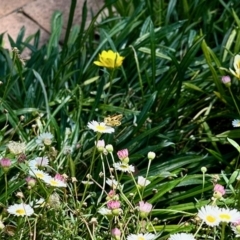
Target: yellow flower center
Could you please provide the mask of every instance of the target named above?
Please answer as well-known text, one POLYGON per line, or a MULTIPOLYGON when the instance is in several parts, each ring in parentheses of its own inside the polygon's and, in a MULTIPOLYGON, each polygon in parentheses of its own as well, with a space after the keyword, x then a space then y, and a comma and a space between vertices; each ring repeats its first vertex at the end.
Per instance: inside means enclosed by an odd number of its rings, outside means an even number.
POLYGON ((52 142, 51 139, 45 138, 43 141, 45 145, 49 146, 49 144, 50 146, 52 142))
POLYGON ((231 218, 229 214, 225 214, 223 213, 218 216, 223 220, 228 221, 230 221, 231 218))
POLYGON ((19 209, 15 211, 17 212, 16 213, 20 215, 25 215, 25 210, 23 209, 19 209))
POLYGON ((100 132, 106 130, 106 127, 101 125, 99 125, 95 128, 98 129, 96 130, 100 132))
POLYGON ((43 179, 44 175, 42 173, 38 172, 36 173, 35 174, 37 178, 43 179))
POLYGON ((121 163, 121 168, 124 169, 128 169, 128 165, 122 164, 121 163))
POLYGON ((145 237, 141 236, 140 236, 136 239, 141 240, 145 240, 145 237))
POLYGON ((57 181, 53 179, 51 179, 50 184, 53 186, 58 186, 59 185, 57 181))
POLYGON ((214 223, 216 221, 216 217, 210 215, 206 217, 206 220, 211 223, 214 223))

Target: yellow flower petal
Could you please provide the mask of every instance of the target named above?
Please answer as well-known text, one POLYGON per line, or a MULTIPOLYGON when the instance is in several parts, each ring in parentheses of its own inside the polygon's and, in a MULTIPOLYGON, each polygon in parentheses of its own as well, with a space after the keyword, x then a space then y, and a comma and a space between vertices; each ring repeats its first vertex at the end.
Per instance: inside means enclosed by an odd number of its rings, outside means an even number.
POLYGON ((94 62, 95 65, 104 67, 113 69, 116 68, 120 67, 122 65, 124 58, 125 57, 120 56, 119 53, 115 52, 111 51, 113 50, 109 50, 107 51, 103 50, 99 55, 99 60, 94 62))

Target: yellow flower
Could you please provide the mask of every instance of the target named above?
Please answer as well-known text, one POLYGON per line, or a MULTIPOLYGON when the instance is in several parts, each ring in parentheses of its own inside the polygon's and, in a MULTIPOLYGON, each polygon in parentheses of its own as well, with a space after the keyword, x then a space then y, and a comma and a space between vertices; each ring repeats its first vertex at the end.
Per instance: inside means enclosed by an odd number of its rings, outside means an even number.
POLYGON ((231 69, 230 70, 231 73, 240 80, 240 56, 239 54, 235 56, 234 59, 234 63, 233 63, 235 71, 231 69))
POLYGON ((124 57, 120 56, 119 53, 115 52, 114 52, 111 50, 105 51, 105 50, 100 53, 99 56, 99 60, 94 62, 95 65, 104 67, 109 68, 117 68, 121 66, 124 59, 124 57))

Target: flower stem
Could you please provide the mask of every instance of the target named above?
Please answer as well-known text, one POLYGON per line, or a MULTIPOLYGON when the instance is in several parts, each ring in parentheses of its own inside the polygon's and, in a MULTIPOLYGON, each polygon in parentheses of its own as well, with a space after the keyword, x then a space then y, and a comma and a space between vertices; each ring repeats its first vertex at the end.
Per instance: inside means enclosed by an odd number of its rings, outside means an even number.
POLYGON ((137 191, 139 195, 141 202, 142 200, 142 195, 139 190, 138 186, 132 173, 131 171, 130 173, 132 178, 135 185, 137 189, 137 191))
POLYGON ((234 102, 234 103, 240 117, 240 112, 237 104, 233 95, 230 87, 228 88, 231 96, 234 102))
POLYGON ((145 188, 145 186, 147 179, 149 173, 150 167, 152 160, 150 160, 149 159, 148 164, 146 175, 145 177, 146 179, 144 183, 144 187, 142 189, 142 196, 143 196, 145 188))
POLYGON ((7 175, 5 172, 4 176, 5 182, 5 201, 7 204, 8 194, 8 186, 7 175))
POLYGON ((104 180, 103 178, 103 184, 101 193, 97 201, 97 205, 101 202, 103 194, 105 190, 106 180, 106 171, 104 161, 102 154, 102 152, 100 156, 101 156, 102 166, 103 172, 103 176, 104 180))
POLYGON ((225 231, 226 223, 223 222, 222 225, 221 238, 221 240, 224 240, 225 238, 225 231))
POLYGON ((105 103, 107 103, 109 98, 110 92, 112 87, 112 83, 114 75, 115 70, 114 72, 114 70, 116 69, 114 69, 110 72, 109 77, 109 86, 107 94, 105 99, 105 103))
POLYGON ((203 179, 202 184, 202 188, 201 198, 202 200, 204 191, 205 181, 205 172, 204 172, 202 177, 203 177, 202 181, 203 179))

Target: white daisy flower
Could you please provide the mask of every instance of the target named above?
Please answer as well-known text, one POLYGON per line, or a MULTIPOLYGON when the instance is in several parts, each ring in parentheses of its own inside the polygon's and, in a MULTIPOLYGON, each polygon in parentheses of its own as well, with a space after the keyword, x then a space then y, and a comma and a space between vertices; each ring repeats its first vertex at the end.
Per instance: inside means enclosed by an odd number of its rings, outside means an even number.
POLYGON ((141 187, 145 187, 151 183, 151 182, 142 176, 138 176, 138 185, 141 187))
POLYGON ((194 236, 192 234, 182 233, 179 233, 175 234, 169 236, 171 237, 167 240, 195 240, 194 236))
POLYGON ((44 167, 48 166, 49 162, 48 158, 46 157, 38 157, 34 159, 29 161, 29 167, 32 169, 38 169, 40 167, 44 167))
POLYGON ((35 169, 30 169, 29 174, 30 175, 36 178, 44 180, 45 179, 50 177, 48 174, 41 170, 35 169))
POLYGON ((200 207, 202 208, 198 211, 198 217, 204 221, 208 226, 215 226, 219 225, 220 221, 219 214, 219 208, 215 206, 213 206, 207 205, 207 206, 200 207))
POLYGON ((42 198, 38 199, 34 201, 32 201, 28 204, 32 207, 35 208, 44 207, 45 204, 45 200, 42 198))
POLYGON ((100 122, 100 123, 96 121, 92 121, 88 123, 87 127, 91 129, 96 132, 105 133, 113 133, 115 131, 114 128, 111 127, 106 125, 104 122, 100 122))
POLYGON ((51 133, 47 132, 45 133, 43 133, 38 136, 36 140, 36 143, 40 146, 47 145, 51 145, 53 137, 54 137, 51 133))
POLYGON ((240 211, 239 213, 236 209, 232 209, 222 208, 220 209, 219 210, 218 215, 220 219, 221 222, 232 223, 233 223, 237 222, 240 218, 240 211))
POLYGON ((43 179, 45 183, 51 185, 49 186, 58 187, 67 187, 67 184, 65 182, 55 178, 49 177, 43 179))
POLYGON ((7 212, 16 216, 31 216, 34 212, 33 208, 29 205, 22 203, 20 204, 16 204, 12 205, 7 208, 7 212))
POLYGON ((235 233, 235 237, 240 237, 240 225, 233 225, 235 224, 231 225, 231 228, 234 233, 235 233))
POLYGON ((80 181, 85 185, 91 185, 95 183, 92 181, 80 181))
POLYGON ((236 119, 232 121, 233 128, 234 127, 240 127, 240 119, 236 119))
POLYGON ((98 213, 102 214, 100 215, 104 215, 108 216, 112 215, 112 211, 109 209, 105 207, 101 207, 98 211, 98 213))
POLYGON ((146 233, 144 234, 130 234, 127 238, 127 240, 153 240, 157 238, 158 237, 154 234, 150 233, 146 233))
POLYGON ((113 189, 122 189, 123 188, 121 184, 117 181, 115 179, 111 179, 107 178, 106 183, 113 189))
POLYGON ((116 162, 118 163, 114 163, 113 166, 115 169, 123 172, 129 172, 127 173, 133 172, 135 171, 134 166, 122 163, 123 162, 116 162))

